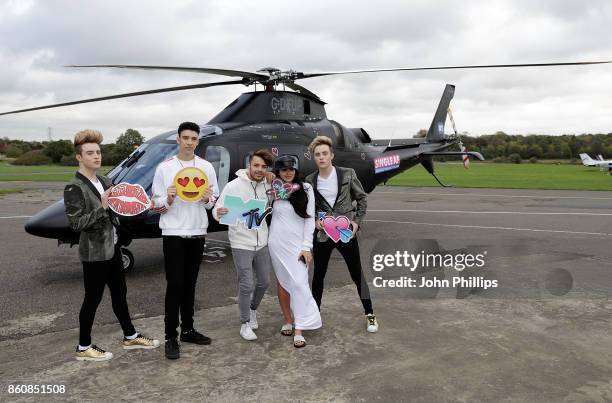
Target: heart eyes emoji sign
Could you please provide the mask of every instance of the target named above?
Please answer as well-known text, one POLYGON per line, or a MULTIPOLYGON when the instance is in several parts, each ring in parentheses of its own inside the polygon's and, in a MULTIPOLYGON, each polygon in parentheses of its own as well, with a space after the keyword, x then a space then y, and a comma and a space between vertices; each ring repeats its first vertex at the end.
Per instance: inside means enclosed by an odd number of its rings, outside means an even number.
POLYGON ((201 169, 193 167, 188 167, 180 170, 176 175, 174 179, 174 184, 176 188, 178 197, 184 201, 191 202, 201 200, 208 185, 208 179, 206 174, 201 169))

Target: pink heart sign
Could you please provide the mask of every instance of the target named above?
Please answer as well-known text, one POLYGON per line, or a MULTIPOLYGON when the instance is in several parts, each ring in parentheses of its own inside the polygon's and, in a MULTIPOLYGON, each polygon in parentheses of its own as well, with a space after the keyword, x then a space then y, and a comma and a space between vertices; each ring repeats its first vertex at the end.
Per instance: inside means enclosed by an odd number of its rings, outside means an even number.
POLYGON ((326 234, 335 242, 341 241, 345 243, 349 242, 353 234, 350 228, 350 220, 345 216, 334 217, 330 216, 326 216, 322 221, 322 226, 326 234))

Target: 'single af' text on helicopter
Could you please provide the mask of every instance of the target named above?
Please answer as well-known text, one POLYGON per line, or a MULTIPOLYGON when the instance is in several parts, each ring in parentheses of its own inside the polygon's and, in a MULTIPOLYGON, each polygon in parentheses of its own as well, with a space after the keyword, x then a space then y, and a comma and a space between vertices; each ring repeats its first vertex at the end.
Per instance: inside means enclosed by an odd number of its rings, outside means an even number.
MULTIPOLYGON (((329 136, 334 142, 335 164, 353 168, 368 194, 379 184, 420 163, 435 178, 433 157, 443 155, 468 156, 480 160, 484 159, 478 152, 450 151, 451 147, 462 144, 458 135, 445 135, 444 130, 448 108, 455 91, 454 85, 446 85, 427 134, 424 138, 394 140, 394 145, 373 141, 364 128, 348 128, 327 117, 324 103, 317 95, 295 82, 302 79, 335 75, 403 71, 523 67, 562 66, 612 63, 612 61, 593 62, 545 63, 402 68, 316 73, 309 74, 292 70, 282 71, 276 68, 263 68, 257 72, 191 67, 117 65, 75 65, 67 67, 92 68, 117 68, 195 72, 235 77, 239 79, 120 94, 0 113, 4 115, 142 95, 237 84, 256 86, 253 92, 243 93, 202 127, 196 154, 213 163, 221 190, 234 177, 237 170, 246 166, 249 153, 255 149, 268 148, 276 155, 289 154, 298 158, 301 172, 306 175, 315 170, 316 166, 308 147, 313 138, 319 135, 329 136), (257 84, 261 85, 264 90, 257 91, 257 84)), ((147 141, 106 175, 116 184, 124 182, 140 185, 150 193, 156 165, 178 151, 176 130, 159 135, 147 141)), ((62 199, 31 217, 24 227, 27 232, 34 235, 58 240, 58 244, 67 243, 72 245, 78 243, 78 234, 70 230, 62 199)), ((126 272, 134 266, 134 255, 126 248, 132 239, 160 237, 159 214, 148 211, 137 216, 121 218, 123 233, 121 244, 126 272)), ((208 232, 225 230, 226 226, 218 224, 210 215, 208 232)))

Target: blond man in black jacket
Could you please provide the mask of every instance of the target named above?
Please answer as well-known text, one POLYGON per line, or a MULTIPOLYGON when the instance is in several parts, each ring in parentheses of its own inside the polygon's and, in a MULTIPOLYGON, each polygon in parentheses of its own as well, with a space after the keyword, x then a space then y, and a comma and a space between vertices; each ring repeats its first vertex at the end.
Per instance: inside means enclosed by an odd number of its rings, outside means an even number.
POLYGON ((91 332, 96 310, 102 298, 105 286, 109 286, 113 310, 121 325, 124 334, 123 349, 154 348, 159 347, 159 341, 142 336, 135 330, 131 320, 126 299, 127 291, 122 266, 122 259, 118 241, 117 230, 120 221, 108 208, 108 197, 113 185, 109 179, 96 173, 101 165, 101 156, 100 145, 103 136, 99 131, 85 130, 75 134, 74 142, 76 157, 79 163, 79 169, 70 183, 65 187, 64 194, 65 210, 72 230, 79 233, 79 257, 82 262, 85 294, 79 317, 80 332, 79 337, 79 344, 76 349, 76 359, 84 361, 103 361, 111 359, 113 354, 91 343, 91 332))
POLYGON ((350 275, 357 288, 366 316, 366 330, 372 333, 378 331, 378 323, 373 311, 368 285, 363 273, 360 259, 359 244, 355 236, 366 213, 367 205, 367 196, 354 170, 350 168, 338 167, 332 164, 334 156, 331 138, 324 136, 317 136, 310 145, 309 149, 312 154, 317 165, 318 170, 306 177, 306 181, 313 185, 315 197, 315 208, 317 216, 321 213, 331 217, 346 216, 351 222, 353 236, 348 243, 340 242, 336 243, 328 237, 322 228, 319 219, 315 220, 317 230, 313 247, 314 271, 312 283, 312 294, 320 309, 322 298, 325 278, 331 253, 337 249, 345 260, 350 275))

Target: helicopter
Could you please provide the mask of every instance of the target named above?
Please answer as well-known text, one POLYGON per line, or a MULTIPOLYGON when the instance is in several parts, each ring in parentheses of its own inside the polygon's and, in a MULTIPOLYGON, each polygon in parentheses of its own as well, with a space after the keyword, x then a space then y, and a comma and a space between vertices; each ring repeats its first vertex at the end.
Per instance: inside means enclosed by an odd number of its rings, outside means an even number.
MULTIPOLYGON (((66 67, 79 68, 112 68, 196 72, 235 77, 239 79, 127 93, 4 112, 0 116, 99 101, 158 93, 240 84, 247 86, 254 85, 254 91, 243 93, 201 127, 199 143, 195 153, 213 164, 220 190, 235 177, 236 171, 247 166, 249 153, 255 149, 268 148, 274 156, 288 154, 297 158, 301 173, 307 175, 317 169, 308 146, 315 136, 323 135, 331 138, 334 146, 335 164, 353 168, 367 193, 372 192, 376 186, 410 168, 420 164, 443 186, 435 174, 433 158, 439 156, 469 157, 484 161, 481 153, 465 150, 457 133, 447 135, 444 130, 449 106, 456 87, 447 83, 425 138, 397 139, 394 144, 373 140, 364 128, 349 128, 327 117, 325 103, 317 95, 294 81, 302 79, 335 75, 399 71, 556 66, 612 63, 612 61, 587 62, 421 67, 317 73, 307 73, 268 67, 253 72, 197 67, 148 66, 130 65, 71 65, 66 67), (454 146, 459 146, 459 151, 449 151, 454 146)), ((155 168, 158 164, 178 152, 177 131, 169 131, 152 138, 141 145, 107 174, 114 184, 125 182, 140 185, 150 194, 155 168)), ((58 245, 66 243, 72 246, 78 243, 78 234, 70 230, 62 199, 44 209, 29 219, 25 225, 25 230, 32 235, 58 240, 58 245)), ((133 217, 121 217, 121 247, 124 271, 128 272, 133 268, 135 260, 133 253, 127 248, 133 239, 161 237, 158 213, 148 211, 133 217)), ((209 212, 208 232, 225 231, 227 227, 218 223, 209 212)))

